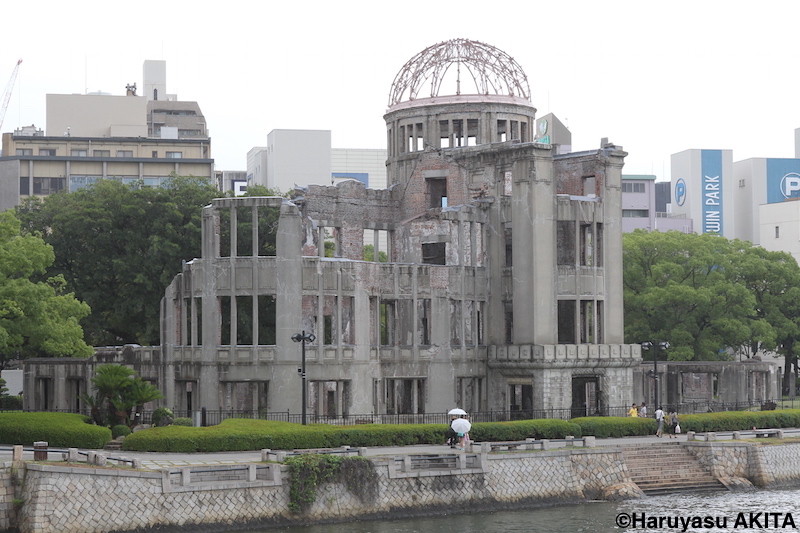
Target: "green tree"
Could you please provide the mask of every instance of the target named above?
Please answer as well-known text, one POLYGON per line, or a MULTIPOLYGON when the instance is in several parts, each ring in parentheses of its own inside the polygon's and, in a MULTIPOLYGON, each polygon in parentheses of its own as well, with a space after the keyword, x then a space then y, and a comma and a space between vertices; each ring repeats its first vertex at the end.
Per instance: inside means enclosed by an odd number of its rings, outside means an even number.
POLYGON ((163 187, 155 188, 145 187, 140 183, 128 185, 112 180, 101 180, 90 186, 71 193, 64 192, 48 196, 42 201, 30 201, 17 208, 27 233, 39 231, 55 251, 55 262, 48 272, 62 275, 79 298, 91 305, 92 313, 82 321, 87 342, 94 345, 130 343, 155 344, 159 342, 159 305, 166 287, 180 270, 182 261, 199 257, 201 245, 201 208, 220 195, 209 179, 190 177, 174 177, 163 187))
MULTIPOLYGON (((370 262, 374 261, 374 245, 370 244, 363 246, 363 256, 364 260, 370 262)), ((388 262, 388 258, 387 253, 383 251, 378 251, 378 261, 383 263, 388 262)))
POLYGON ((740 261, 749 244, 714 235, 685 234, 675 231, 650 233, 638 230, 623 236, 624 302, 626 343, 669 340, 671 347, 667 356, 672 360, 702 360, 729 359, 726 348, 736 348, 751 343, 775 344, 777 338, 775 330, 764 316, 759 316, 756 297, 742 281, 747 271, 740 261))
POLYGON ((761 339, 753 339, 747 345, 746 352, 753 355, 761 351, 776 351, 784 356, 783 390, 787 393, 792 386, 790 370, 793 366, 797 374, 797 358, 794 345, 800 340, 800 268, 794 258, 786 252, 770 251, 760 247, 752 246, 744 249, 737 260, 741 273, 741 281, 753 294, 756 300, 756 317, 763 319, 772 329, 772 335, 763 335, 761 339))
POLYGON ((134 409, 140 409, 145 403, 164 398, 159 390, 151 384, 138 377, 132 369, 124 366, 112 364, 98 366, 92 379, 94 395, 82 394, 81 399, 89 405, 92 413, 92 417, 96 424, 111 427, 120 424, 131 425, 135 424, 134 409))
POLYGON ((93 351, 83 340, 83 333, 79 321, 90 313, 90 307, 64 290, 65 284, 62 276, 46 277, 46 272, 54 260, 53 249, 38 235, 31 234, 21 235, 21 224, 11 211, 0 212, 0 371, 11 360, 38 356, 57 357, 61 356, 88 357, 93 351))

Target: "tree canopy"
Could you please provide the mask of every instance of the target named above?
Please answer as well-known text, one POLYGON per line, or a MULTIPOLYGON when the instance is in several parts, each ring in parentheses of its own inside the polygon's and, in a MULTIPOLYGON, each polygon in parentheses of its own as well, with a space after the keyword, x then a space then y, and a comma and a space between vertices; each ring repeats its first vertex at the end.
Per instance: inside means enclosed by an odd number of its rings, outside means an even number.
MULTIPOLYGON (((92 313, 83 320, 86 342, 95 346, 134 343, 153 346, 160 342, 160 302, 166 288, 181 270, 181 263, 201 255, 201 209, 222 194, 208 178, 175 176, 163 187, 146 187, 140 183, 124 184, 115 180, 102 180, 74 192, 63 191, 43 198, 30 198, 16 209, 27 233, 40 232, 55 251, 55 261, 48 272, 54 275, 62 275, 76 295, 91 306, 92 313)), ((261 255, 274 254, 274 233, 279 209, 259 217, 259 225, 273 230, 259 230, 261 255)), ((247 196, 277 196, 280 192, 259 186, 248 187, 247 196)), ((249 236, 250 210, 241 210, 238 230, 249 236)), ((230 229, 223 224, 222 249, 229 250, 230 229)), ((242 249, 250 241, 241 238, 239 253, 247 256, 250 252, 242 249)))
POLYGON ((672 345, 667 354, 670 360, 709 360, 730 358, 730 350, 741 350, 749 356, 763 350, 782 350, 800 336, 798 313, 800 302, 800 269, 791 255, 783 252, 771 252, 746 242, 708 234, 687 234, 674 231, 650 233, 638 230, 623 236, 624 297, 626 342, 667 341, 672 345))
POLYGON ((107 345, 127 343, 155 344, 159 342, 159 304, 166 287, 180 270, 182 261, 199 257, 201 245, 201 208, 220 195, 209 179, 176 176, 166 187, 152 188, 136 184, 128 185, 112 180, 101 180, 90 186, 71 193, 64 192, 48 196, 44 200, 30 199, 17 209, 28 231, 40 231, 55 252, 55 261, 49 272, 62 275, 77 295, 91 306, 92 312, 83 322, 87 342, 94 345, 107 345))
POLYGON ((92 354, 92 348, 85 343, 79 321, 91 312, 88 305, 76 299, 72 293, 64 292, 65 282, 62 276, 46 277, 46 272, 54 260, 53 248, 44 242, 40 236, 33 234, 21 235, 21 224, 11 211, 0 212, 0 370, 9 360, 33 357, 47 357, 62 356, 87 357, 92 354))

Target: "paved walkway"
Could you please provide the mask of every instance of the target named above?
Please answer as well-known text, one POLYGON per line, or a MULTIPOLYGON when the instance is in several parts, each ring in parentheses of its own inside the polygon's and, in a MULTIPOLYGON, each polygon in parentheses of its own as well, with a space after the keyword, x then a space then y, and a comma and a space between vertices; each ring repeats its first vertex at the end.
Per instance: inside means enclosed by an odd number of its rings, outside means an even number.
MULTIPOLYGON (((252 451, 208 453, 179 453, 116 451, 106 451, 108 458, 142 459, 143 468, 156 469, 185 466, 234 464, 260 462, 261 458, 260 450, 252 451)), ((367 456, 394 456, 408 454, 427 454, 460 453, 446 445, 413 445, 393 447, 367 447, 367 456)), ((596 446, 613 446, 672 442, 676 440, 682 442, 686 441, 686 434, 681 434, 675 439, 671 439, 666 436, 659 438, 652 436, 596 439, 596 446)), ((0 450, 0 461, 11 461, 11 449, 3 446, 0 450)), ((786 437, 800 437, 800 428, 783 428, 786 437)), ((732 439, 732 432, 717 432, 717 439, 723 441, 732 439)), ((753 431, 742 431, 742 438, 754 438, 753 431)), ((23 455, 24 459, 33 459, 33 451, 26 450, 23 455)), ((553 448, 564 447, 564 443, 553 442, 553 448)))

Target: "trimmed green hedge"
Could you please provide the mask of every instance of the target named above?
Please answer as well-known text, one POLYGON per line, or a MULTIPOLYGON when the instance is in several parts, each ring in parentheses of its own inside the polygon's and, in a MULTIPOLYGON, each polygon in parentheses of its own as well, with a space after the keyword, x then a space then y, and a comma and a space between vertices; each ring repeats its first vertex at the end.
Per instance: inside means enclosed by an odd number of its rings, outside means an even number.
POLYGON ((679 415, 679 421, 682 432, 691 431, 699 432, 714 431, 732 431, 756 428, 771 428, 800 427, 800 409, 788 409, 786 410, 758 411, 738 411, 684 415, 679 415))
POLYGON ((101 448, 111 441, 111 429, 104 427, 92 425, 89 417, 77 414, 32 412, 0 414, 0 443, 10 445, 22 445, 29 446, 38 441, 46 441, 52 447, 72 447, 90 449, 97 449, 101 448))
MULTIPOLYGON (((769 428, 800 427, 800 409, 789 409, 769 411, 733 411, 713 413, 678 415, 681 432, 735 431, 755 428, 769 428)), ((572 419, 571 422, 580 425, 583 435, 593 435, 600 438, 651 435, 655 434, 657 427, 657 422, 651 418, 615 417, 586 417, 572 419)), ((667 428, 665 421, 665 433, 667 428)))
POLYGON ((583 436, 591 435, 601 438, 633 436, 646 435, 654 435, 657 430, 657 423, 655 419, 646 418, 624 417, 584 417, 573 419, 570 421, 580 426, 583 436))
MULTIPOLYGON (((443 444, 447 438, 448 426, 443 424, 411 424, 407 425, 369 424, 354 426, 333 426, 325 424, 300 425, 292 423, 246 419, 227 419, 219 425, 201 428, 172 426, 151 428, 137 432, 127 437, 123 443, 123 449, 135 451, 186 452, 242 451, 267 448, 281 450, 340 447, 346 444, 352 447, 393 446, 424 444, 443 444)), ((527 438, 562 438, 568 435, 581 436, 581 427, 575 424, 559 420, 542 419, 508 422, 474 424, 470 433, 471 440, 521 440, 527 438)))
POLYGON ((581 427, 575 423, 554 419, 536 419, 506 422, 482 423, 473 424, 469 434, 472 441, 519 441, 527 438, 548 439, 558 439, 567 436, 582 437, 581 427))

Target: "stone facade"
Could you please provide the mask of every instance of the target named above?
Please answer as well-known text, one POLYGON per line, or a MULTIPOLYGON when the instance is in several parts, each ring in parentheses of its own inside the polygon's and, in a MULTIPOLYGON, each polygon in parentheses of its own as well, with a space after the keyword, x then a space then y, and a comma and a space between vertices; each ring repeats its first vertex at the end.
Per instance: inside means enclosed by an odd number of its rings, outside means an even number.
MULTIPOLYGON (((780 372, 775 362, 749 359, 740 362, 704 361, 658 361, 656 366, 652 361, 645 361, 634 369, 633 392, 635 401, 645 401, 649 404, 653 401, 654 391, 652 373, 657 365, 659 383, 659 405, 676 408, 678 413, 705 412, 709 409, 718 410, 730 410, 732 406, 741 409, 751 406, 758 406, 780 397, 780 372)), ((661 353, 662 359, 667 354, 661 353)))

